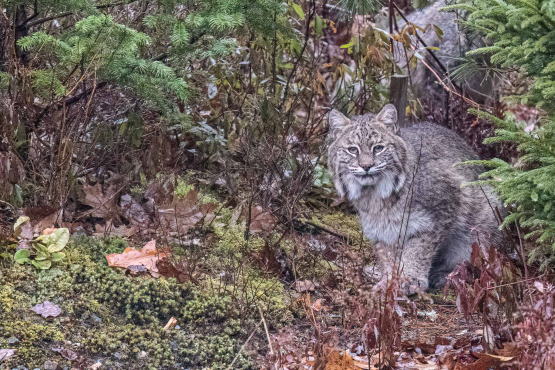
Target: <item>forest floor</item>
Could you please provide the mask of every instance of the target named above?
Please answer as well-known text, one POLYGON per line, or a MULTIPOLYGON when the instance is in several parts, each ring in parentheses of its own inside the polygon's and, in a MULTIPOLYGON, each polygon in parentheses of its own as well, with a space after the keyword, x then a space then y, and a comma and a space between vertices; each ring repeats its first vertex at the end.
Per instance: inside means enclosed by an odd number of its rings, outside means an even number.
MULTIPOLYGON (((249 369, 253 368, 280 369, 486 369, 510 363, 517 355, 510 341, 492 333, 479 313, 463 315, 460 297, 438 291, 409 298, 402 295, 397 279, 374 284, 365 277, 364 267, 372 264, 372 246, 364 239, 357 218, 346 209, 330 208, 316 212, 295 233, 285 233, 273 216, 255 207, 248 212, 246 206, 225 207, 215 196, 188 187, 172 191, 180 201, 173 203, 175 224, 170 222, 152 233, 106 237, 107 232, 97 223, 62 224, 74 234, 64 250, 66 257, 41 271, 29 264, 20 264, 10 259, 17 240, 5 237, 3 257, 0 261, 0 369, 249 369), (182 233, 166 232, 179 225, 188 227, 182 233)), ((52 225, 54 217, 37 210, 25 210, 32 217, 19 239, 20 244, 27 233, 30 240, 52 225)), ((116 233, 128 232, 131 225, 111 226, 116 233)), ((13 222, 14 214, 4 220, 13 222)))

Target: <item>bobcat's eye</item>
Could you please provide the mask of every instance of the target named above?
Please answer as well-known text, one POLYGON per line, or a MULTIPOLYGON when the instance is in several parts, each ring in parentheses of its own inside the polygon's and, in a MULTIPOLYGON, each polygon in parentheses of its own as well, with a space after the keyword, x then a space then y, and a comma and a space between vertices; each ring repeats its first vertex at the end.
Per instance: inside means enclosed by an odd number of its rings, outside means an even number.
POLYGON ((358 148, 353 146, 354 147, 348 147, 347 149, 349 153, 353 154, 357 154, 358 152, 358 148))
POLYGON ((384 146, 380 145, 377 145, 373 147, 373 150, 374 154, 378 154, 384 150, 385 149, 384 146))

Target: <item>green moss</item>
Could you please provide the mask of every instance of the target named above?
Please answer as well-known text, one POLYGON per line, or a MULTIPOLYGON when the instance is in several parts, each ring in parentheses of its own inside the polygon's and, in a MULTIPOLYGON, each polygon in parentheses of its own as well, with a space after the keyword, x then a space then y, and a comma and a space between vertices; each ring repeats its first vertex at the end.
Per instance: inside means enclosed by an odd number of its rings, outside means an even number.
POLYGON ((215 233, 218 239, 215 245, 216 252, 221 255, 233 255, 238 258, 240 258, 244 256, 257 251, 261 251, 266 243, 264 239, 256 235, 249 235, 248 241, 245 240, 245 231, 246 229, 244 225, 237 225, 229 227, 224 225, 224 226, 215 228, 215 233))
POLYGON ((14 337, 18 339, 17 348, 18 360, 29 364, 38 365, 43 361, 44 356, 48 354, 44 347, 44 343, 52 343, 64 340, 65 336, 54 324, 40 324, 17 320, 16 321, 2 320, 1 325, 3 332, 2 336, 6 338, 14 337))
POLYGON ((365 239, 359 219, 356 215, 348 215, 342 212, 336 212, 338 213, 324 214, 318 218, 314 216, 311 221, 315 224, 326 228, 348 238, 351 243, 361 245, 361 244, 372 245, 369 241, 365 239))
MULTIPOLYGON (((129 278, 120 271, 107 267, 106 254, 122 252, 127 244, 120 239, 114 238, 100 240, 89 238, 80 238, 71 240, 67 247, 67 258, 55 268, 45 271, 38 271, 28 266, 12 265, 8 268, 0 268, 0 348, 18 348, 18 355, 10 360, 9 365, 41 366, 45 360, 54 360, 61 364, 66 360, 49 349, 65 344, 59 342, 63 340, 82 344, 76 351, 87 358, 102 356, 106 366, 117 362, 125 368, 165 369, 180 366, 193 369, 209 367, 213 369, 226 368, 240 348, 259 317, 257 304, 262 304, 270 322, 284 320, 278 316, 288 317, 282 284, 275 277, 268 277, 249 265, 236 284, 227 284, 225 288, 208 287, 213 278, 207 278, 197 285, 181 283, 172 278, 164 279, 129 278), (54 319, 44 319, 28 309, 45 300, 50 300, 62 308, 62 315, 54 319), (181 329, 164 331, 163 327, 170 317, 176 318, 181 329), (8 345, 10 336, 16 337, 20 342, 8 345)), ((236 363, 237 368, 252 368, 247 354, 243 354, 236 363)))

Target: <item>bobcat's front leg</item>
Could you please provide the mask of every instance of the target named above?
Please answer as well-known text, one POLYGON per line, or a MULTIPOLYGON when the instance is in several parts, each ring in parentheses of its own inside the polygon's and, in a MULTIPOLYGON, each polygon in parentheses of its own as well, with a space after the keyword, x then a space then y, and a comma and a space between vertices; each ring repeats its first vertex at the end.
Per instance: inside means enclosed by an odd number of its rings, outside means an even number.
POLYGON ((429 286, 429 274, 435 254, 433 247, 437 242, 433 241, 431 237, 425 235, 409 238, 403 245, 389 246, 379 242, 376 246, 379 263, 381 267, 382 274, 386 273, 390 276, 393 276, 393 269, 400 271, 402 275, 406 280, 404 284, 405 292, 409 295, 427 290, 429 286))

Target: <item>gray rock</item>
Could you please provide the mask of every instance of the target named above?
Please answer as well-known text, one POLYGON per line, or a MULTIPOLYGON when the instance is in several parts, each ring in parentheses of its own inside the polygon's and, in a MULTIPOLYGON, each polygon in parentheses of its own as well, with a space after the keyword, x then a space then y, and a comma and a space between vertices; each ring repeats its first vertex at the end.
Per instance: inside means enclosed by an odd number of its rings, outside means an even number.
POLYGON ((119 352, 115 352, 113 355, 116 359, 120 360, 122 357, 122 356, 119 352))
POLYGON ((8 337, 8 342, 9 344, 13 344, 19 342, 19 339, 15 337, 10 337, 9 339, 8 337))

